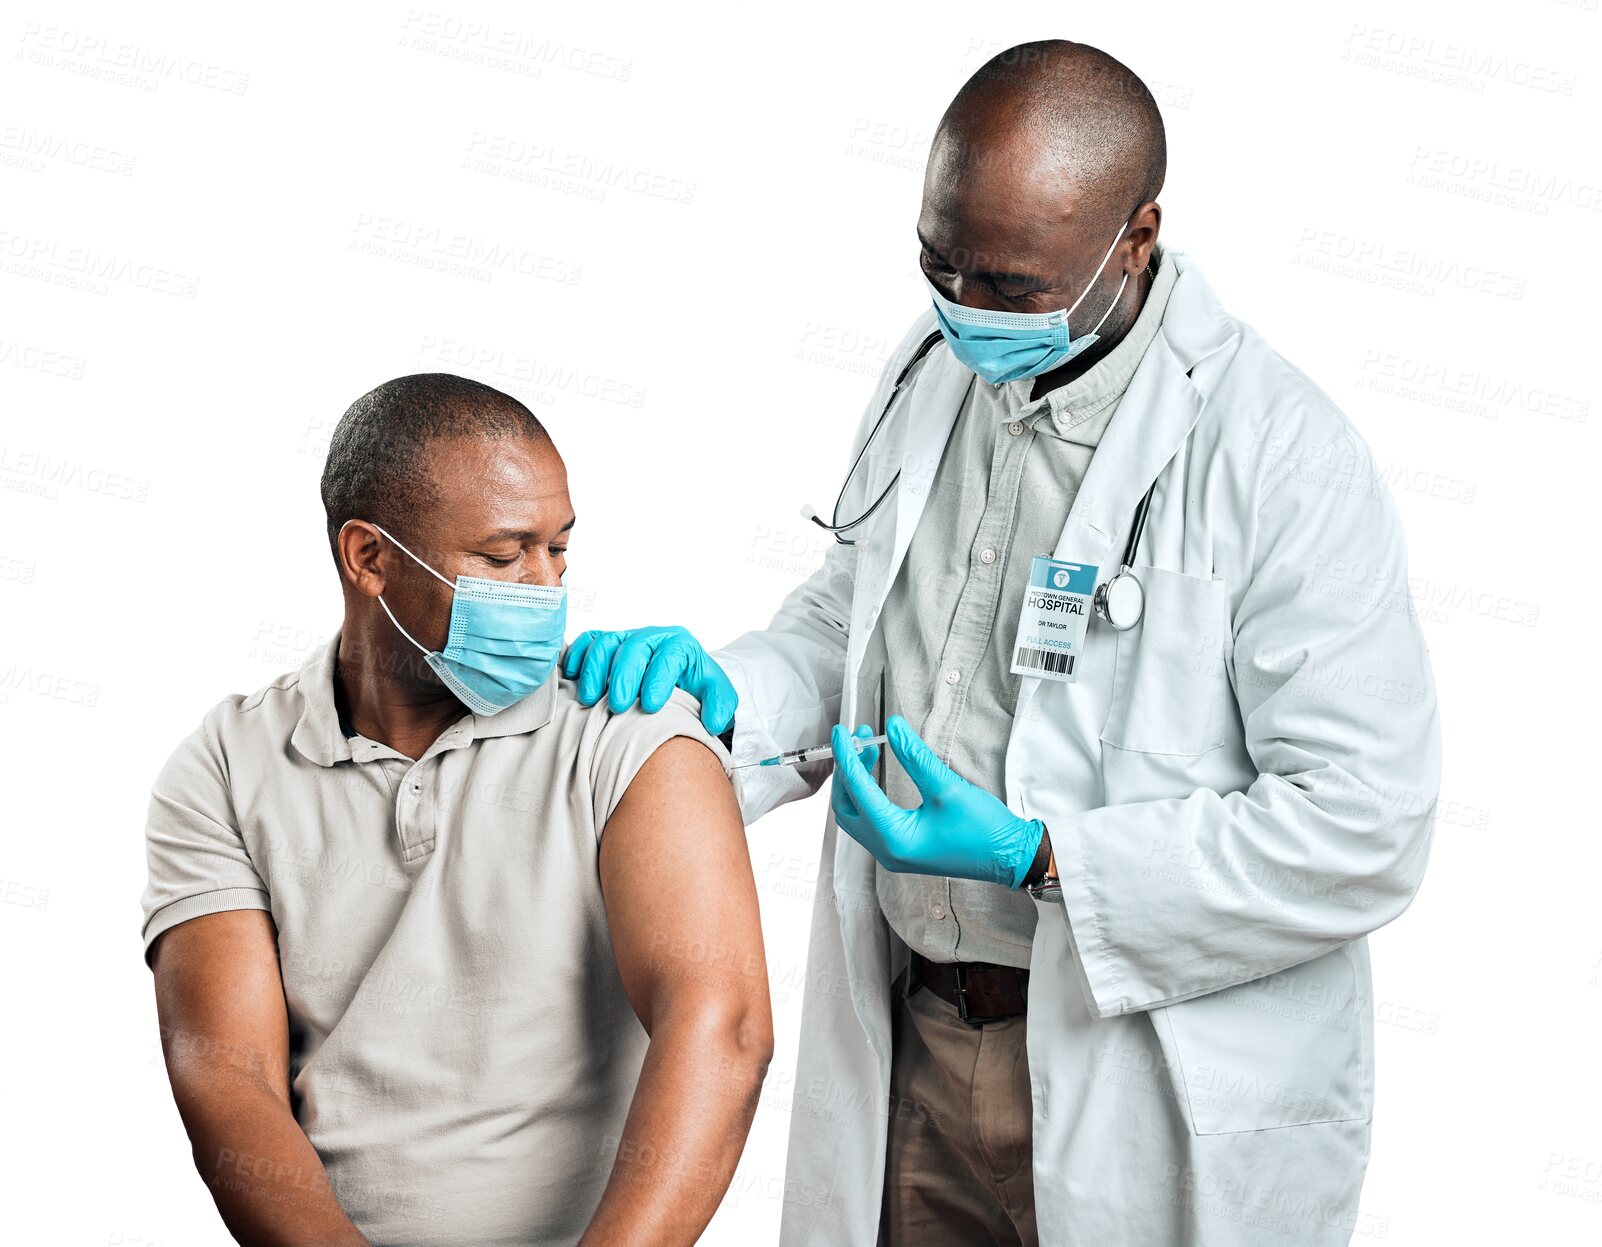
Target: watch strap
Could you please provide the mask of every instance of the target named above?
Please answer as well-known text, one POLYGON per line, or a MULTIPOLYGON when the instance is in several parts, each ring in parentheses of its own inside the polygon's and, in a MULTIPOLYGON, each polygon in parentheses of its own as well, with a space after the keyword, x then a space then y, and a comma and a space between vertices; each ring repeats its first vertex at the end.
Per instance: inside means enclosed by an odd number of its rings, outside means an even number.
POLYGON ((1048 867, 1052 854, 1049 834, 1042 823, 1042 835, 1034 859, 1020 886, 1032 892, 1046 880, 1048 867))

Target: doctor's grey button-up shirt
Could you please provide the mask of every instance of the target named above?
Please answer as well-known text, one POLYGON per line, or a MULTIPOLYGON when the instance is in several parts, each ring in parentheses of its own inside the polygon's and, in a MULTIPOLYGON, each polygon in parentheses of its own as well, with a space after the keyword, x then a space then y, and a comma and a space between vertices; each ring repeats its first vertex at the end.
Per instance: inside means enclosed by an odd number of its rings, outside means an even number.
MULTIPOLYGON (((880 672, 884 672, 885 714, 901 713, 956 773, 1005 801, 1004 765, 1020 681, 1010 670, 1019 617, 1034 555, 1052 555, 1096 447, 1161 322, 1178 271, 1159 245, 1153 252, 1154 280, 1138 318, 1122 342, 1080 376, 1032 401, 1033 378, 993 386, 974 378, 935 473, 927 502, 867 649, 858 684, 862 719, 878 714, 880 672)), ((910 948, 937 962, 976 961, 1028 967, 1036 917, 1030 895, 990 883, 890 872, 876 867, 876 893, 889 924, 910 948)), ((890 800, 910 809, 922 798, 888 751, 883 771, 890 800)))

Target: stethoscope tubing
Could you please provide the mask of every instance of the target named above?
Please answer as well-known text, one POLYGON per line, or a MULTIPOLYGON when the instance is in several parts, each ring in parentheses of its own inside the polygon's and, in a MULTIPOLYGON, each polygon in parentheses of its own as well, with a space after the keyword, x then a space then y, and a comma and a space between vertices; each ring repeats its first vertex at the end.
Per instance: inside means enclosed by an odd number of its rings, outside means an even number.
POLYGON ((853 545, 855 541, 840 535, 859 526, 872 517, 895 489, 901 474, 900 469, 874 502, 856 518, 842 524, 838 519, 839 507, 855 473, 889 415, 898 396, 912 370, 942 338, 942 333, 936 331, 925 338, 898 376, 882 412, 850 467, 836 499, 829 524, 812 512, 807 517, 815 524, 832 534, 840 544, 853 545))
MULTIPOLYGON (((901 473, 899 469, 886 487, 868 508, 855 518, 843 523, 839 522, 838 511, 855 473, 889 415, 912 370, 943 337, 937 330, 925 338, 899 374, 883 409, 850 467, 836 499, 830 521, 826 522, 808 507, 806 515, 814 524, 833 535, 840 544, 854 545, 855 541, 842 535, 864 523, 877 512, 897 486, 901 473)), ((1143 588, 1141 609, 1129 623, 1115 622, 1110 618, 1105 605, 1111 585, 1126 576, 1139 583, 1130 570, 1133 565, 1157 483, 1155 478, 1145 492, 1137 508, 1119 572, 1094 595, 1094 608, 1097 615, 1120 631, 1135 627, 1143 613, 1143 588)))

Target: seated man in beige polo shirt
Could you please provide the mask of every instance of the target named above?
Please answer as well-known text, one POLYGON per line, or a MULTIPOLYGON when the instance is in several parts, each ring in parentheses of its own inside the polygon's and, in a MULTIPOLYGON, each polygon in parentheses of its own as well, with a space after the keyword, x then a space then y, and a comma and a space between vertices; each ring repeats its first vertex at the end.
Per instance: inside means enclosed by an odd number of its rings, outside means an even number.
POLYGON ((297 671, 217 704, 171 756, 155 785, 148 820, 144 942, 154 976, 167 1069, 198 1167, 235 1239, 246 1244, 690 1244, 721 1201, 745 1142, 773 1039, 753 877, 724 747, 702 727, 695 702, 679 691, 660 714, 581 706, 555 667, 564 622, 566 550, 574 521, 563 462, 538 420, 520 403, 486 386, 438 373, 390 381, 354 403, 333 435, 321 488, 344 599, 343 627, 297 671))

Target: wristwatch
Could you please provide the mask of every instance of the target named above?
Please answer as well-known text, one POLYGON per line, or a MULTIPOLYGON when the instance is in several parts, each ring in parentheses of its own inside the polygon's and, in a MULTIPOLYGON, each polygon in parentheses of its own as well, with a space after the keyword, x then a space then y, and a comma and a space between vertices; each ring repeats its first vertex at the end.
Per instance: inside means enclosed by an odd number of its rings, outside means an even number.
POLYGON ((1043 834, 1035 859, 1021 886, 1035 899, 1062 904, 1062 890, 1060 881, 1055 872, 1054 852, 1051 846, 1049 831, 1043 827, 1043 834))

